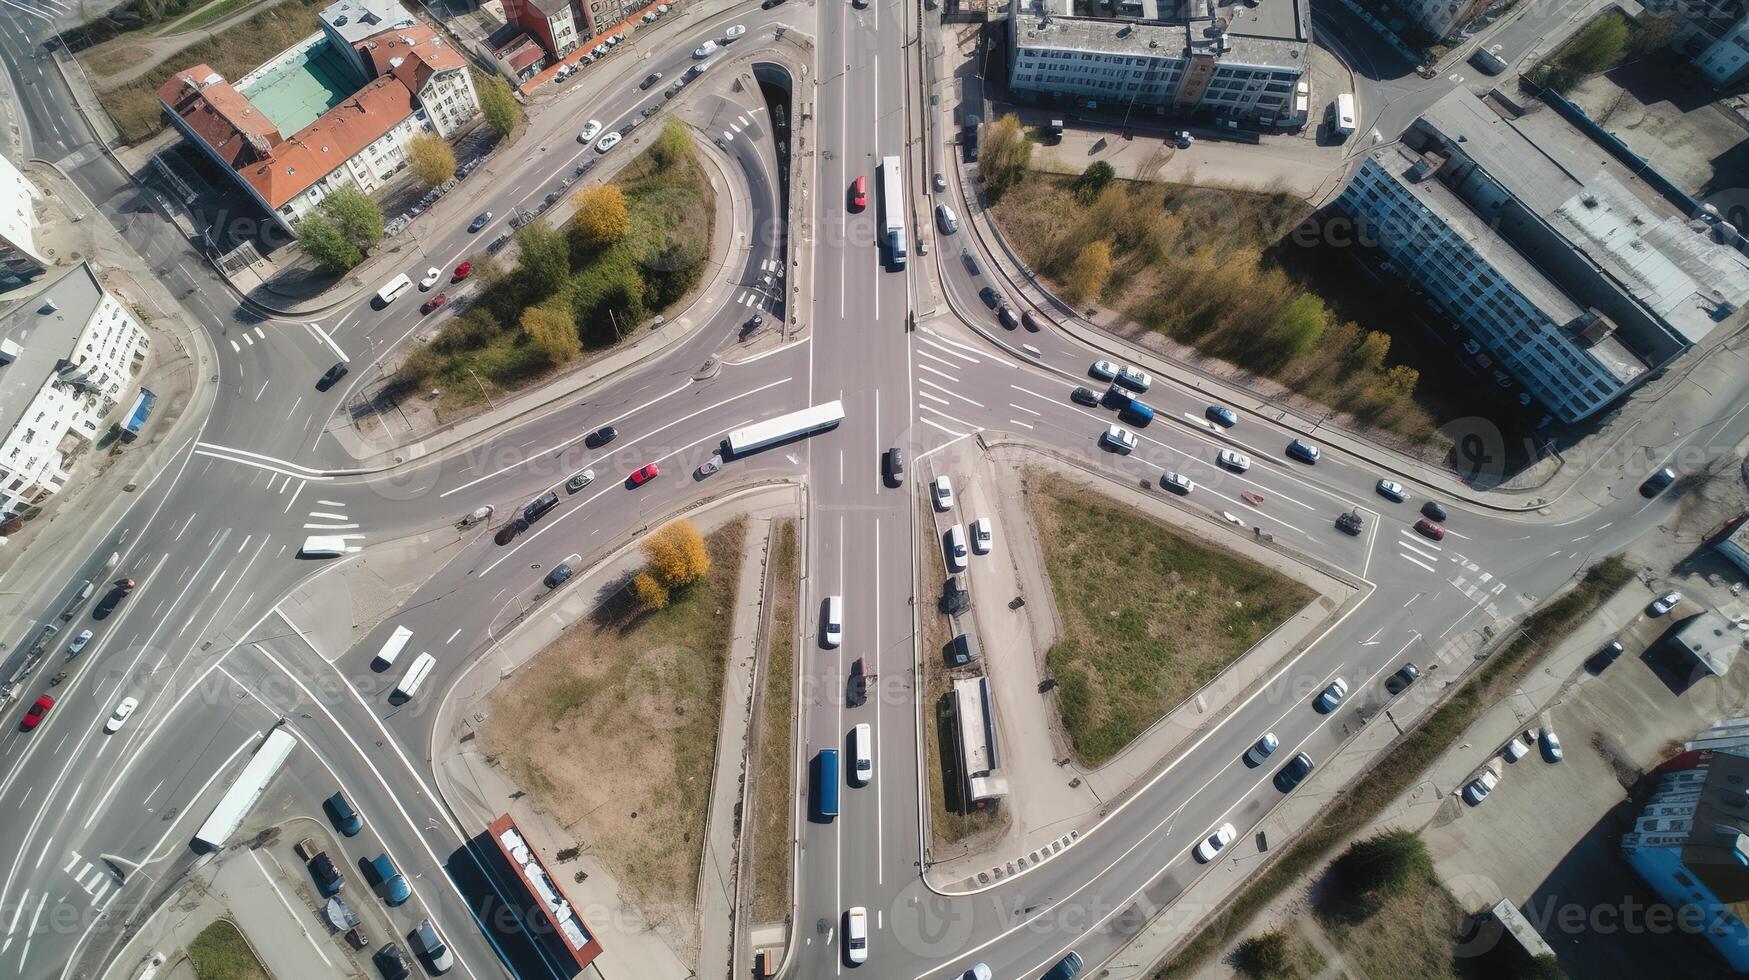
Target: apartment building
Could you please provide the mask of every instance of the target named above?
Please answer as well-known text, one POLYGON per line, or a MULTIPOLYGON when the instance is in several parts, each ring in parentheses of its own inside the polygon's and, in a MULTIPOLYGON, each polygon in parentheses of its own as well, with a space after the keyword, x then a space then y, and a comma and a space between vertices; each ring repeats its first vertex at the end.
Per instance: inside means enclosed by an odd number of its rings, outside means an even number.
POLYGON ((1591 417, 1687 351, 1749 302, 1749 258, 1714 239, 1708 228, 1691 222, 1549 109, 1513 115, 1460 88, 1430 107, 1396 143, 1371 152, 1336 204, 1357 220, 1364 238, 1443 315, 1467 332, 1503 386, 1517 384, 1558 418, 1572 423, 1591 417))
POLYGON ((37 242, 38 210, 41 193, 10 160, 0 155, 0 293, 36 280, 51 264, 37 242))
POLYGON ((1648 13, 1677 17, 1678 25, 1673 47, 1689 58, 1698 70, 1717 88, 1733 85, 1749 75, 1749 4, 1742 0, 1653 0, 1645 5, 1648 13))
POLYGON ((377 77, 367 66, 356 47, 364 41, 390 31, 402 31, 418 24, 411 13, 396 0, 339 0, 319 12, 318 19, 326 39, 328 50, 340 55, 360 78, 377 77))
POLYGON ((1073 0, 1020 0, 1008 21, 1010 88, 1020 100, 1071 101, 1102 110, 1201 118, 1209 122, 1270 127, 1304 123, 1303 112, 1295 113, 1296 86, 1305 74, 1310 10, 1305 0, 1275 0, 1257 5, 1209 0, 1127 0, 1096 8, 1110 16, 1072 16, 1073 0))
POLYGON ((61 490, 70 477, 71 459, 101 437, 104 419, 137 388, 135 380, 149 348, 149 337, 130 311, 101 285, 89 264, 82 263, 0 317, 0 517, 15 516, 61 490))
POLYGON ((522 30, 541 44, 551 61, 556 61, 577 48, 585 35, 579 30, 586 20, 575 9, 571 0, 502 0, 506 22, 522 30))

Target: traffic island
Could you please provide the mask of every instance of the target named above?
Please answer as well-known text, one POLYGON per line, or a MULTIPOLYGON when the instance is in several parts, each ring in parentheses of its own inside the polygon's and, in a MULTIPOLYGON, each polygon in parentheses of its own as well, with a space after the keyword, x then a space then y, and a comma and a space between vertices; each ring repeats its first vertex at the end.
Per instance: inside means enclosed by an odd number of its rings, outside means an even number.
POLYGON ((770 612, 755 709, 755 740, 752 746, 750 819, 746 825, 751 858, 742 894, 751 895, 749 909, 752 924, 781 922, 790 914, 792 899, 791 876, 795 774, 793 729, 795 724, 795 657, 800 617, 800 590, 797 522, 790 520, 779 523, 774 534, 768 590, 770 612))

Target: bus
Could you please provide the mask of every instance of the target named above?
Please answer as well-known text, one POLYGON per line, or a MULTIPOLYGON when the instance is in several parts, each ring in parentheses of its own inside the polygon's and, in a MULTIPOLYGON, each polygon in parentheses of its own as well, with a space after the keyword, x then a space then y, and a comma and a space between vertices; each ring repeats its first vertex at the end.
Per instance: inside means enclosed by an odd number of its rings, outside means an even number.
POLYGON ((903 193, 900 161, 898 156, 884 156, 880 162, 881 178, 883 225, 891 262, 895 269, 904 267, 906 263, 905 199, 903 193))
POLYGON ((839 751, 833 747, 820 750, 815 759, 814 772, 814 817, 821 822, 831 822, 839 813, 839 751))
POLYGON ((248 812, 265 793, 268 786, 298 743, 295 737, 282 728, 275 728, 267 736, 265 741, 195 834, 194 842, 212 851, 220 850, 241 825, 248 812))
POLYGON ((723 441, 725 457, 735 457, 785 441, 805 436, 836 427, 845 417, 841 401, 834 401, 747 426, 729 432, 723 441))

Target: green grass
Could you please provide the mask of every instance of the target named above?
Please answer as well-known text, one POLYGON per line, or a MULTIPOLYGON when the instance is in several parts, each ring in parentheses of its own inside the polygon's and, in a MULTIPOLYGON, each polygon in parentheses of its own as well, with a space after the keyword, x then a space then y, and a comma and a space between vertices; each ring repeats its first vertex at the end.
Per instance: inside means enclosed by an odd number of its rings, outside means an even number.
POLYGON ((747 523, 738 519, 705 538, 712 565, 705 578, 672 595, 668 608, 652 613, 635 613, 626 601, 608 601, 591 620, 575 624, 493 691, 484 735, 493 756, 530 795, 534 805, 566 826, 587 825, 595 852, 612 867, 622 886, 641 903, 693 907, 705 829, 723 686, 747 523))
POLYGON ((752 914, 755 923, 781 921, 790 911, 792 780, 792 728, 794 717, 793 685, 799 596, 797 524, 787 519, 777 526, 773 551, 773 589, 769 639, 763 678, 764 683, 755 778, 752 875, 752 914))
POLYGON ((1089 493, 1085 487, 1051 474, 1029 473, 1025 480, 1026 496, 1040 542, 1063 632, 1046 657, 1058 685, 1061 717, 1078 756, 1088 767, 1102 764, 1314 598, 1317 593, 1259 563, 1173 531, 1130 508, 1089 493))
POLYGON ((1484 709, 1510 694, 1536 665, 1536 657, 1549 645, 1557 643, 1632 578, 1632 568, 1618 555, 1594 563, 1577 585, 1528 618, 1517 635, 1495 653, 1427 719, 1403 737, 1371 770, 1334 801, 1263 873, 1255 878, 1189 940, 1156 976, 1156 980, 1189 977, 1244 930, 1255 915, 1324 859, 1333 848, 1362 829, 1421 777, 1423 772, 1463 734, 1484 709))
POLYGON ((158 133, 165 125, 157 95, 158 88, 179 71, 204 62, 230 81, 238 80, 272 56, 319 29, 316 0, 286 0, 212 36, 193 43, 132 81, 99 93, 99 98, 128 144, 137 143, 158 133))
POLYGON ((221 919, 214 922, 200 932, 189 946, 187 953, 193 964, 197 980, 270 980, 268 973, 253 953, 236 927, 230 921, 221 919))
POLYGON ((263 2, 263 0, 215 0, 192 13, 181 20, 156 28, 153 33, 160 35, 166 35, 197 30, 249 6, 263 2))

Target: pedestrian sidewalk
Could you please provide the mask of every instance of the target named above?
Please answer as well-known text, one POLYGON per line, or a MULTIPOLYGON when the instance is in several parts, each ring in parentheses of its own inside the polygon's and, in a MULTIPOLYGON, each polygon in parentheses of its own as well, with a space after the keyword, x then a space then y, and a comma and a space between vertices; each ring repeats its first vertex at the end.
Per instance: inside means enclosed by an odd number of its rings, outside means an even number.
POLYGON ((739 759, 744 748, 756 621, 743 624, 748 574, 763 575, 764 546, 754 546, 761 525, 799 509, 798 491, 790 485, 765 485, 732 492, 682 516, 705 534, 738 517, 750 516, 749 553, 758 559, 756 571, 742 564, 742 604, 736 615, 736 639, 725 680, 724 707, 699 893, 701 925, 654 920, 624 897, 612 871, 595 855, 588 829, 573 816, 544 813, 481 749, 478 737, 491 690, 545 648, 566 628, 590 615, 602 597, 612 594, 645 564, 631 539, 541 603, 457 680, 434 725, 433 766, 439 793, 463 825, 483 825, 505 811, 512 814, 554 868, 553 854, 570 847, 581 850, 573 865, 587 877, 564 887, 605 950, 597 962, 604 976, 662 979, 721 975, 717 970, 699 968, 700 963, 722 964, 728 957, 734 924, 708 920, 732 914, 734 899, 735 827, 741 790, 739 759), (708 934, 714 946, 699 954, 700 934, 708 934))

